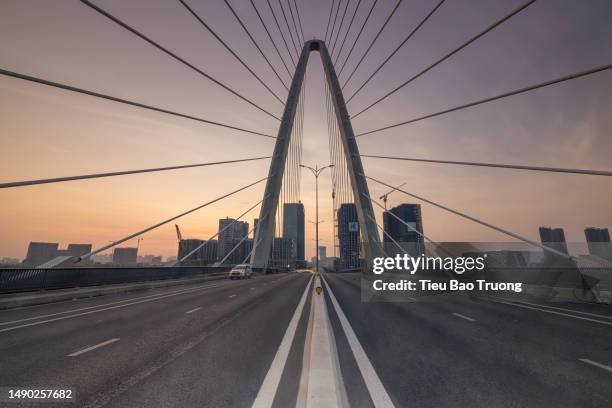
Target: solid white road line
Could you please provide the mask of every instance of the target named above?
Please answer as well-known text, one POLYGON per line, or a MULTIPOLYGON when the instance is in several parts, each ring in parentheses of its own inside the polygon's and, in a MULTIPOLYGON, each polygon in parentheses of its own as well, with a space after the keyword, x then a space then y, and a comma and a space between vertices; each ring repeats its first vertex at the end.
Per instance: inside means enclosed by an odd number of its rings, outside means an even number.
POLYGON ((282 373, 286 364, 291 345, 294 339, 299 320, 302 314, 305 302, 310 289, 312 278, 310 278, 306 286, 303 294, 288 325, 272 363, 266 375, 252 406, 255 408, 264 408, 271 407, 279 385, 282 373))
POLYGON ((476 320, 474 319, 469 317, 458 313, 452 313, 452 315, 453 315, 460 318, 473 322, 476 320))
POLYGON ((352 351, 371 398, 376 407, 394 407, 390 397, 366 354, 350 324, 337 301, 330 287, 325 278, 322 278, 333 306, 339 319, 344 332, 352 351))
POLYGON ((102 304, 59 312, 35 316, 12 321, 0 322, 0 326, 18 323, 26 321, 34 320, 71 313, 103 307, 108 306, 129 302, 137 300, 167 295, 167 294, 182 293, 186 293, 208 287, 217 287, 222 285, 206 283, 206 284, 175 291, 158 293, 144 296, 131 297, 131 298, 113 302, 102 304))
POLYGON ((612 367, 599 363, 589 359, 585 359, 581 358, 582 359, 578 359, 583 362, 605 370, 611 373, 612 373, 612 367))
MULTIPOLYGON (((341 374, 334 337, 329 318, 324 296, 312 294, 313 314, 312 334, 309 365, 307 374, 308 378, 308 383, 306 395, 306 407, 343 407, 348 405, 341 374)), ((320 286, 319 277, 315 277, 314 287, 320 286)))
POLYGON ((296 408, 305 408, 307 404, 308 381, 309 377, 308 373, 310 369, 311 349, 313 324, 314 302, 311 301, 310 308, 307 319, 307 324, 302 361, 302 370, 300 374, 300 379, 297 398, 296 399, 296 408))
POLYGON ((516 303, 497 300, 489 299, 489 301, 513 306, 518 307, 539 311, 552 314, 559 315, 576 319, 588 321, 602 324, 612 326, 612 322, 602 321, 584 317, 569 314, 546 309, 542 308, 534 307, 516 303))
POLYGON ((98 344, 88 347, 72 353, 67 355, 70 357, 75 357, 88 352, 99 348, 113 343, 119 340, 119 338, 114 338, 109 340, 108 340, 98 344))
POLYGON ((201 309, 201 307, 197 307, 197 308, 190 310, 184 313, 189 314, 190 314, 197 311, 201 309))
POLYGON ((173 293, 166 295, 160 296, 153 298, 136 301, 131 303, 127 303, 113 306, 70 315, 39 321, 34 322, 2 329, 0 329, 0 333, 14 330, 27 327, 73 318, 87 315, 103 311, 116 309, 138 304, 154 301, 162 299, 187 293, 192 293, 197 291, 201 291, 211 289, 218 286, 208 286, 199 289, 187 292, 173 293))

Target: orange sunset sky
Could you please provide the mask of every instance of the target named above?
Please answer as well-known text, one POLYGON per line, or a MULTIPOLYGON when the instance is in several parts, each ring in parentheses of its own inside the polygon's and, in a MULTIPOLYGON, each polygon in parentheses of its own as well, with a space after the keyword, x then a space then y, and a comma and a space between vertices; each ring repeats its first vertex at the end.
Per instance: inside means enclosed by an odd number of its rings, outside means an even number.
MULTIPOLYGON (((0 76, 0 182, 271 155, 275 141, 11 78, 0 76)), ((6 0, 0 5, 0 67, 275 135, 278 123, 78 2, 61 0, 49 2, 6 0)), ((455 160, 462 160, 612 170, 612 72, 607 72, 357 139, 361 153, 455 160)), ((360 132, 612 62, 612 4, 605 0, 582 1, 540 1, 354 121, 355 131, 360 132)), ((0 190, 0 257, 24 258, 29 242, 90 243, 96 248, 266 176, 269 160, 254 162, 0 190)), ((405 189, 535 239, 540 225, 564 227, 568 241, 584 241, 585 226, 612 227, 612 182, 611 178, 363 159, 366 173, 392 184, 406 183, 405 189)), ((283 106, 249 75, 177 1, 97 0, 97 4, 280 116, 283 106)), ((353 114, 520 4, 516 1, 461 0, 448 2, 348 106, 353 114)), ((318 54, 312 53, 307 72, 303 162, 311 166, 329 164, 322 67, 318 54)), ((234 49, 283 97, 287 94, 221 1, 190 2, 234 49)), ((405 1, 348 86, 349 94, 361 84, 432 6, 429 1, 405 1)), ((205 239, 216 232, 219 218, 236 216, 262 198, 264 183, 177 221, 185 237, 205 239)), ((507 241, 505 236, 423 204, 424 233, 438 241, 507 241)), ((176 255, 177 245, 173 222, 143 236, 140 254, 176 255)), ((306 39, 323 37, 330 1, 300 2, 306 39)), ((320 180, 321 243, 332 253, 331 181, 328 172, 320 180)), ((275 65, 282 66, 248 2, 232 2, 275 65)), ((393 1, 382 1, 348 65, 352 68, 394 5, 393 1)), ((307 221, 314 220, 314 178, 304 171, 302 189, 307 221)), ((314 226, 306 222, 306 256, 314 255, 314 226)), ((416 201, 397 193, 391 196, 390 205, 416 201)), ((371 195, 377 197, 388 189, 370 182, 371 195)), ((260 0, 265 19, 272 19, 260 0)), ((251 225, 257 211, 246 217, 251 225)))

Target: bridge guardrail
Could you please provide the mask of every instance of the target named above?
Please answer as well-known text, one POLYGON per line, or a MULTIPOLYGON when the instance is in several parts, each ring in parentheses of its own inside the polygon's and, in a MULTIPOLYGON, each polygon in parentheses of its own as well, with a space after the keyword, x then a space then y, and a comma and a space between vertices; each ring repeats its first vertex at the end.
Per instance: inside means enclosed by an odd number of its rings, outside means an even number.
POLYGON ((127 283, 171 279, 198 275, 217 276, 223 275, 228 269, 227 267, 195 267, 150 267, 146 268, 138 267, 104 268, 67 268, 45 269, 0 269, 0 294, 47 289, 53 289, 127 283))

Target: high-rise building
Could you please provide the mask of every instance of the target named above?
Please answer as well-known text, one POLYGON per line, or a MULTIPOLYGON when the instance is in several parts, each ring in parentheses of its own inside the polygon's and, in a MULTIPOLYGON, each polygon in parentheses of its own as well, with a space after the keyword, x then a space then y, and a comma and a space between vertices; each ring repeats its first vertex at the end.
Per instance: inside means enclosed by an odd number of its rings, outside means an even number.
POLYGON ((36 267, 41 266, 45 268, 58 267, 81 267, 93 263, 90 258, 77 264, 69 260, 71 256, 73 258, 80 257, 92 251, 92 244, 69 244, 66 249, 60 249, 58 243, 30 242, 28 249, 27 255, 22 264, 29 267, 36 267), (64 257, 63 261, 57 257, 64 257))
POLYGON ((539 233, 542 244, 566 253, 567 253, 567 246, 563 228, 539 227, 539 233))
POLYGON ((242 263, 249 263, 250 261, 250 255, 253 249, 253 244, 254 240, 252 238, 248 238, 244 243, 244 255, 239 262, 242 263))
POLYGON ((132 247, 121 247, 119 248, 114 248, 113 253, 113 264, 118 265, 124 266, 135 265, 137 264, 138 252, 138 248, 132 247))
MULTIPOLYGON (((545 246, 560 252, 567 254, 568 252, 566 240, 563 228, 540 227, 539 232, 541 243, 545 246)), ((565 258, 545 250, 544 257, 544 264, 550 266, 554 263, 557 265, 561 262, 564 262, 565 258)))
POLYGON ((64 256, 79 257, 88 253, 92 251, 92 244, 69 244, 66 249, 59 249, 56 256, 64 256))
POLYGON ((231 252, 229 258, 224 261, 224 264, 233 264, 240 263, 246 255, 245 250, 246 246, 245 243, 246 239, 241 243, 239 247, 233 250, 235 246, 239 244, 243 238, 248 237, 249 225, 247 222, 239 221, 229 218, 219 219, 218 252, 217 258, 222 261, 231 252))
POLYGON ((92 244, 69 244, 67 248, 67 250, 71 256, 73 256, 78 257, 86 254, 92 251, 92 244))
MULTIPOLYGON (((184 265, 204 265, 213 263, 217 260, 218 242, 217 240, 209 240, 207 242, 188 258, 181 263, 184 265)), ((178 255, 179 260, 183 258, 200 246, 205 241, 198 239, 183 239, 179 242, 178 255)))
POLYGON ((269 265, 270 267, 275 268, 283 269, 288 268, 295 268, 295 261, 292 257, 293 249, 293 240, 289 238, 284 238, 276 237, 273 241, 269 265))
POLYGON ((612 245, 610 236, 609 232, 607 228, 601 228, 589 227, 584 230, 590 254, 609 260, 612 260, 612 245))
POLYGON ((42 266, 46 267, 65 268, 89 266, 93 264, 93 259, 85 259, 77 264, 71 259, 80 257, 91 252, 92 248, 92 244, 69 244, 66 249, 58 249, 54 258, 51 263, 48 263, 42 266), (67 257, 63 261, 57 257, 67 257))
POLYGON ((43 264, 53 259, 57 256, 59 243, 31 242, 30 242, 27 253, 26 257, 23 261, 23 266, 34 267, 43 264))
POLYGON ((290 239, 293 241, 291 257, 296 261, 303 261, 305 258, 304 250, 305 246, 305 239, 304 220, 305 218, 303 205, 300 201, 299 203, 284 203, 283 220, 283 237, 290 239))
POLYGON ((337 214, 338 225, 339 257, 339 266, 342 270, 359 268, 360 264, 359 260, 360 248, 361 243, 358 219, 356 205, 352 203, 344 203, 339 207, 337 214))
POLYGON ((326 251, 326 247, 324 246, 319 246, 318 249, 319 254, 319 258, 320 260, 324 260, 327 259, 326 251))
POLYGON ((392 240, 395 240, 410 256, 419 256, 425 253, 425 246, 423 236, 423 224, 420 204, 402 204, 383 213, 384 235, 384 248, 388 255, 399 253, 403 253, 392 240), (400 222, 398 218, 404 221, 400 222))

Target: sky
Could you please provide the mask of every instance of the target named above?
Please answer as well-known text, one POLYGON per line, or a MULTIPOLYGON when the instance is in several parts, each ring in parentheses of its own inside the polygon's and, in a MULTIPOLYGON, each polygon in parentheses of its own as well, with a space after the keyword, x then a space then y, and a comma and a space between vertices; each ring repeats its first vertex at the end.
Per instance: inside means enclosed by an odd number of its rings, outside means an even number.
MULTIPOLYGON (((0 76, 0 182, 225 160, 271 155, 274 140, 0 76)), ((0 4, 0 68, 23 73, 275 135, 279 123, 77 1, 3 0, 0 4)), ((358 138, 360 153, 366 154, 610 170, 612 147, 612 71, 605 72, 408 125, 358 138)), ((612 1, 540 0, 352 122, 358 133, 612 62, 612 1)), ((29 242, 92 243, 95 248, 194 207, 267 175, 269 160, 0 190, 0 257, 24 258, 29 242)), ((536 240, 541 224, 564 228, 568 241, 584 241, 585 226, 612 227, 612 180, 603 177, 391 161, 363 157, 365 173, 391 184, 406 183, 404 189, 536 240)), ((97 0, 93 3, 113 14, 280 117, 283 107, 175 0, 97 0)), ((353 114, 523 3, 515 0, 448 0, 347 106, 353 114)), ((185 0, 278 95, 287 93, 231 14, 223 0, 185 0)), ((329 164, 322 64, 317 55, 312 53, 307 71, 303 164, 329 164)), ((438 1, 404 0, 344 91, 348 98, 438 1)), ((206 239, 217 231, 219 218, 237 216, 263 197, 262 184, 177 221, 185 237, 206 239)), ((506 241, 510 238, 423 203, 424 233, 438 241, 506 241)), ((298 0, 306 39, 324 38, 331 0, 298 0)), ((339 80, 343 83, 397 1, 379 1, 339 80)), ((290 80, 248 1, 230 2, 286 82, 290 80)), ((176 256, 177 242, 172 222, 144 235, 140 253, 176 256)), ((329 173, 320 180, 321 245, 332 246, 331 183, 329 173)), ((304 172, 301 191, 308 221, 314 220, 314 178, 304 172)), ((345 57, 373 0, 363 0, 341 55, 345 57)), ((254 0, 277 43, 282 44, 265 0, 254 0)), ((314 226, 306 222, 306 256, 314 255, 314 226)), ((389 199, 390 206, 417 201, 396 192, 389 199)), ((346 21, 341 29, 342 37, 358 1, 350 0, 346 21)), ((369 182, 371 196, 379 196, 388 188, 369 182)), ((258 212, 245 217, 251 224, 258 212)), ((277 12, 278 0, 270 0, 277 12)))

